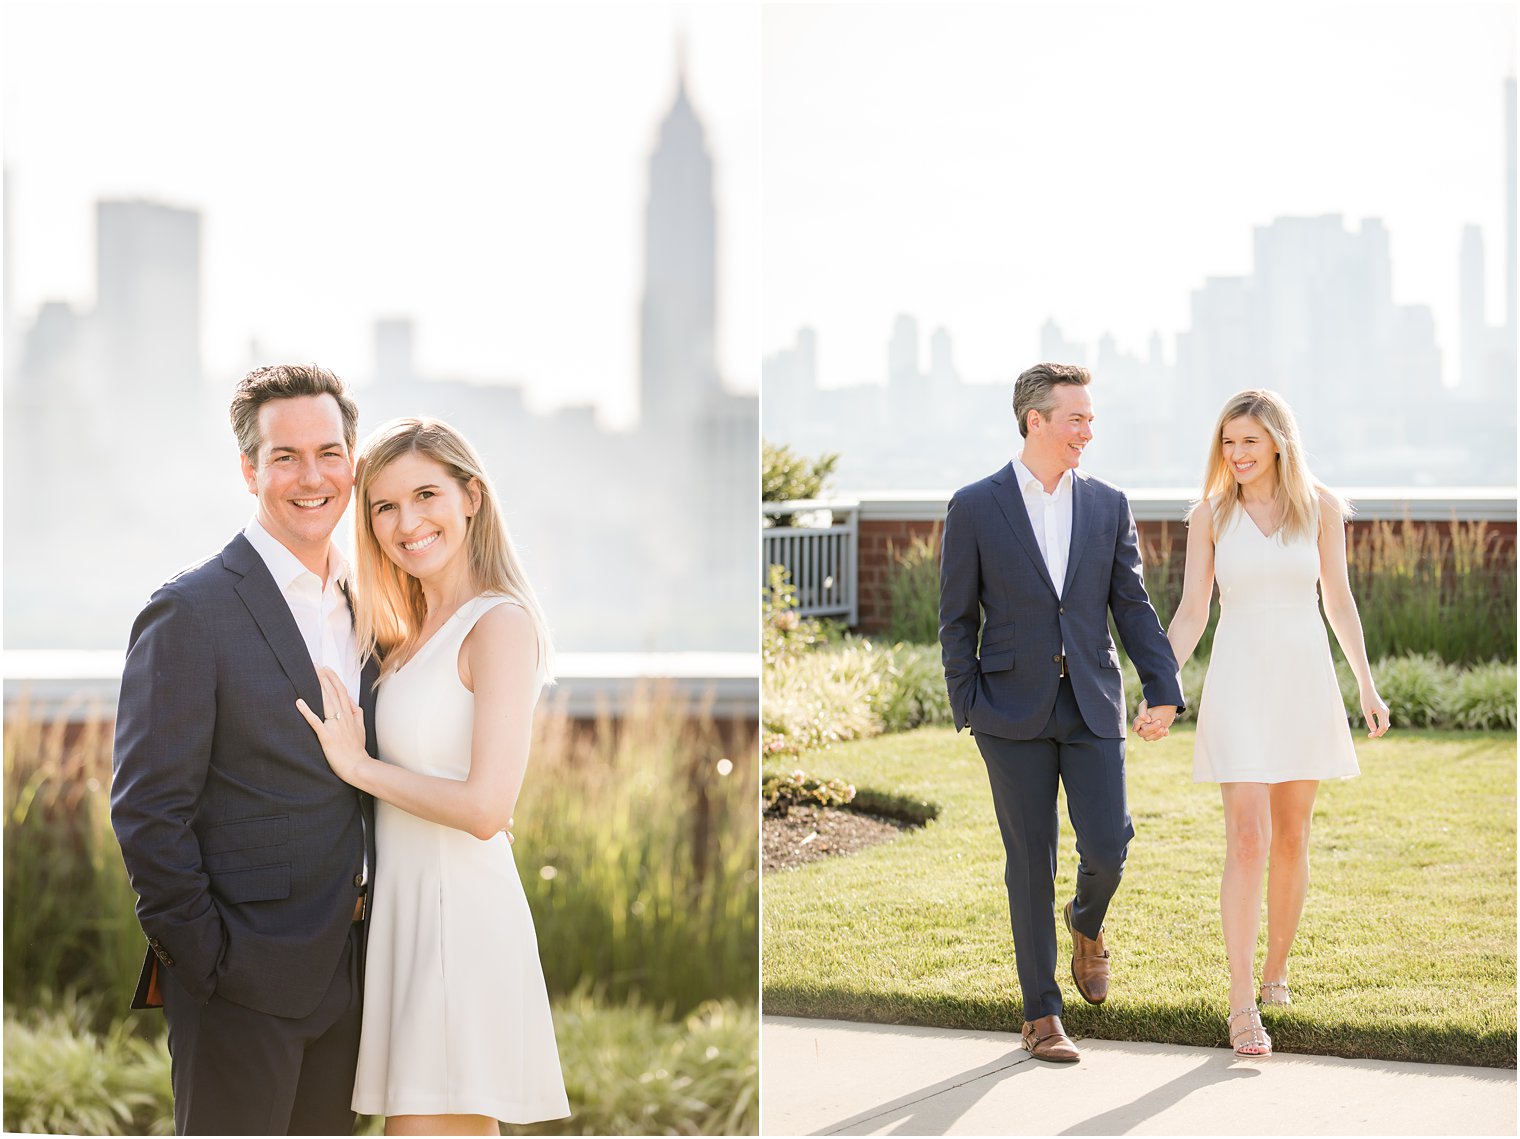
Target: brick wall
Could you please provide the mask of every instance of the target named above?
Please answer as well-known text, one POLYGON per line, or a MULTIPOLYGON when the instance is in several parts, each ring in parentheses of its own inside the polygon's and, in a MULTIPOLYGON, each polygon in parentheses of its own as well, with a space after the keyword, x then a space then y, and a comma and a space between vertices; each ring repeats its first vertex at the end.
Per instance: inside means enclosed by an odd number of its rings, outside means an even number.
POLYGON ((919 520, 862 519, 859 528, 859 605, 860 629, 867 632, 881 632, 886 626, 889 614, 887 578, 894 550, 900 553, 906 550, 917 535, 932 541, 937 549, 943 521, 919 520))
MULTIPOLYGON (((868 633, 881 633, 888 624, 890 603, 887 591, 887 577, 892 561, 892 550, 903 551, 916 535, 938 542, 942 520, 918 518, 908 520, 867 516, 861 518, 859 529, 859 630, 868 633)), ((1136 522, 1143 553, 1147 559, 1160 555, 1169 544, 1173 558, 1181 565, 1185 553, 1186 529, 1181 522, 1144 519, 1136 522)), ((1493 556, 1513 557, 1516 545, 1516 522, 1512 521, 1489 521, 1488 533, 1493 536, 1490 551, 1493 556)), ((1445 520, 1392 521, 1395 532, 1402 532, 1406 525, 1418 528, 1435 528, 1444 536, 1450 535, 1451 521, 1445 520)), ((1376 521, 1351 522, 1351 541, 1356 542, 1376 521)))

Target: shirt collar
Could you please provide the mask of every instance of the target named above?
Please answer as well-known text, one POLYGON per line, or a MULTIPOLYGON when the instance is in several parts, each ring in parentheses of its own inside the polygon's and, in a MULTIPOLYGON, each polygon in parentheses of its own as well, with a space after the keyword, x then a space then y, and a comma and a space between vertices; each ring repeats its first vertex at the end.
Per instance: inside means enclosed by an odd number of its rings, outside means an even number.
MULTIPOLYGON (((304 575, 316 576, 283 544, 264 528, 255 514, 244 529, 245 536, 263 560, 282 591, 304 575)), ((337 543, 329 542, 328 558, 329 580, 340 587, 346 586, 350 576, 350 565, 337 543)))
MULTIPOLYGON (((1043 483, 1022 463, 1022 452, 1011 461, 1021 491, 1027 491, 1032 481, 1042 494, 1045 493, 1043 483)), ((1068 469, 1062 472, 1055 491, 1051 493, 1051 497, 1061 496, 1071 485, 1074 474, 1073 469, 1068 469)))

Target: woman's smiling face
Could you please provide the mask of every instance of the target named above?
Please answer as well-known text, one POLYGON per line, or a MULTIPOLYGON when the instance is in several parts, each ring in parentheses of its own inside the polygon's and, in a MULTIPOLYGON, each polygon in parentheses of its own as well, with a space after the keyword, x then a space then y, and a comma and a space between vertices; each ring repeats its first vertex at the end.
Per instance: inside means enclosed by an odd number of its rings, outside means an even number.
POLYGON ((406 573, 419 578, 435 577, 448 568, 457 557, 467 557, 467 521, 480 507, 479 491, 461 484, 441 463, 413 451, 399 456, 375 476, 369 487, 369 500, 366 506, 376 539, 388 558, 406 573))
POLYGON ((1265 477, 1270 479, 1276 476, 1276 463, 1279 452, 1270 434, 1258 420, 1251 416, 1240 416, 1228 421, 1221 431, 1220 446, 1224 458, 1239 485, 1245 487, 1265 477))

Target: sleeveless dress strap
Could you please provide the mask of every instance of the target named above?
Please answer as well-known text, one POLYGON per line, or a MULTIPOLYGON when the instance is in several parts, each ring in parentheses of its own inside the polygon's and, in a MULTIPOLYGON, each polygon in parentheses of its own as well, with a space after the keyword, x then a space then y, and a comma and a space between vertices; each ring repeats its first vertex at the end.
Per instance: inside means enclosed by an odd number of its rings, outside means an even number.
MULTIPOLYGON (((462 618, 460 631, 456 634, 457 644, 461 646, 480 619, 489 611, 503 604, 509 604, 525 610, 525 606, 517 599, 503 594, 481 594, 461 607, 462 618)), ((544 666, 541 647, 538 647, 535 663, 535 677, 542 681, 544 666)))

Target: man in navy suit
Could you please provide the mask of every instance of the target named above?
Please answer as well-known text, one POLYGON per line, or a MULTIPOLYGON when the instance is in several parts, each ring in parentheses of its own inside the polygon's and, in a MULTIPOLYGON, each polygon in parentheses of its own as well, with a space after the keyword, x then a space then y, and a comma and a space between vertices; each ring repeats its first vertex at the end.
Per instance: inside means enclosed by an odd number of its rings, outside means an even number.
POLYGON ((133 1007, 163 1006, 169 1030, 177 1134, 350 1134, 354 1121, 350 1103, 359 1040, 365 892, 375 868, 373 804, 333 774, 294 701, 323 707, 316 666, 334 667, 361 703, 372 738, 374 664, 361 667, 347 595, 348 565, 329 539, 352 495, 357 410, 339 377, 318 367, 283 366, 255 370, 240 383, 230 409, 245 481, 258 503, 253 517, 220 553, 180 573, 155 592, 133 627, 122 680, 115 741, 111 811, 149 947, 133 1007))
POLYGON ((1143 586, 1136 528, 1124 493, 1078 470, 1094 419, 1085 368, 1040 363, 1016 380, 1013 402, 1024 447, 1009 465, 953 495, 944 525, 939 640, 956 729, 970 727, 986 764, 1006 856, 1006 883, 1024 1013, 1023 1044, 1038 1059, 1069 1062, 1080 1057, 1061 1024, 1062 998, 1055 976, 1054 876, 1057 852, 1057 781, 1064 785, 1079 857, 1075 895, 1062 912, 1073 942, 1072 974, 1080 995, 1095 1005, 1107 998, 1109 972, 1102 926, 1133 836, 1126 800, 1124 774, 1125 711, 1119 659, 1108 629, 1109 613, 1139 674, 1151 714, 1138 731, 1147 740, 1165 735, 1183 700, 1177 663, 1143 586))

